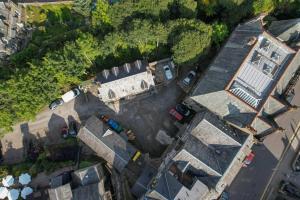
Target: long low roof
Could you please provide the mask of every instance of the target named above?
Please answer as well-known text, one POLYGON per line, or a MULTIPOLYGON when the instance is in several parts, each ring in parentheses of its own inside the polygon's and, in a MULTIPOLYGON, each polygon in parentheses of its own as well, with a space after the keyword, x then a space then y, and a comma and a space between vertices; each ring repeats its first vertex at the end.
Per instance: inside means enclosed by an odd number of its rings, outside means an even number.
POLYGON ((124 169, 131 158, 133 157, 137 150, 123 138, 118 134, 111 130, 101 121, 94 115, 87 120, 85 124, 80 130, 78 134, 78 138, 79 138, 94 151, 98 154, 97 155, 105 159, 110 165, 114 167, 120 172, 124 169))
POLYGON ((119 67, 115 67, 110 70, 105 70, 97 76, 97 80, 100 84, 98 89, 99 93, 99 97, 105 102, 117 100, 131 95, 135 95, 146 91, 150 89, 155 85, 154 80, 152 73, 148 69, 148 63, 144 61, 137 60, 132 64, 127 63, 119 67))

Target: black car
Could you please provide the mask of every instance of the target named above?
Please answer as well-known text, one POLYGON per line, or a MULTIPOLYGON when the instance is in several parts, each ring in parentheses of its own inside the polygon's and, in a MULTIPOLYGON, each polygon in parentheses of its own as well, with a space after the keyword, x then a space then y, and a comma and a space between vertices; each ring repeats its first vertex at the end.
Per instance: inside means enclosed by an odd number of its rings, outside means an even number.
POLYGON ((181 114, 186 117, 190 115, 191 113, 190 109, 185 105, 183 104, 177 104, 175 108, 176 110, 177 111, 181 114))
POLYGON ((49 109, 54 110, 60 105, 61 105, 65 102, 61 99, 57 99, 52 102, 51 103, 49 106, 49 109))

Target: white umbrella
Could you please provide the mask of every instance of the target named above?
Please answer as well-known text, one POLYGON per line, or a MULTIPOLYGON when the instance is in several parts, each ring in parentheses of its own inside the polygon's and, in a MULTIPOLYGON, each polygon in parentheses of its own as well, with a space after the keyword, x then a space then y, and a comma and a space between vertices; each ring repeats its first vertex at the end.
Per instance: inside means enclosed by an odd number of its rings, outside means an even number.
POLYGON ((9 189, 8 195, 8 199, 11 200, 17 200, 19 196, 19 190, 15 189, 11 189, 10 191, 9 189))
POLYGON ((31 176, 27 173, 22 173, 19 177, 19 184, 20 182, 23 186, 24 185, 28 184, 31 180, 31 176))
POLYGON ((14 184, 14 180, 13 176, 9 175, 5 177, 2 181, 3 186, 8 187, 12 186, 14 184))
POLYGON ((5 199, 7 197, 8 193, 8 189, 5 187, 0 187, 0 199, 5 199))
POLYGON ((33 192, 32 188, 28 187, 26 187, 22 189, 21 193, 21 197, 24 199, 26 199, 26 195, 27 196, 33 192))

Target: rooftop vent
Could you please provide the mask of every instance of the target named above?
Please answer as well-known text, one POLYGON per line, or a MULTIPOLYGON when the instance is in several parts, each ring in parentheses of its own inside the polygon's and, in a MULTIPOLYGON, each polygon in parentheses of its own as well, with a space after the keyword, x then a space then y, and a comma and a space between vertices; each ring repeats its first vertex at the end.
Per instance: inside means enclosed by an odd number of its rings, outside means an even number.
POLYGON ((265 63, 263 66, 263 73, 267 75, 273 75, 275 70, 273 69, 276 68, 271 66, 271 65, 265 63))
POLYGON ((260 47, 262 49, 266 52, 268 52, 269 48, 270 48, 270 44, 271 44, 269 40, 266 39, 262 41, 260 47))
POLYGON ((117 77, 119 73, 119 68, 117 67, 113 67, 112 69, 112 73, 117 77))
POLYGON ((110 73, 109 74, 109 70, 106 70, 106 69, 102 71, 102 75, 106 80, 108 78, 110 73))
POLYGON ((123 65, 125 71, 128 73, 130 73, 131 68, 130 64, 126 63, 123 65))
POLYGON ((142 64, 141 60, 136 60, 135 62, 135 66, 138 67, 136 68, 140 70, 142 66, 142 64))

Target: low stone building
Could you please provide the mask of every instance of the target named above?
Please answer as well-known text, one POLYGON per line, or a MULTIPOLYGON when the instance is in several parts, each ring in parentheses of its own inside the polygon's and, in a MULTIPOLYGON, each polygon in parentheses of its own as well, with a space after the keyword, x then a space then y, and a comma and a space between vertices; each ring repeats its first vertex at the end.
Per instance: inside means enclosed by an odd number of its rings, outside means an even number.
POLYGON ((155 86, 154 80, 154 76, 153 76, 148 64, 146 61, 138 60, 131 64, 126 63, 122 66, 118 67, 114 67, 110 70, 104 70, 96 77, 96 81, 99 85, 98 91, 99 98, 104 102, 112 102, 124 99, 132 98, 133 96, 153 90, 155 86))

